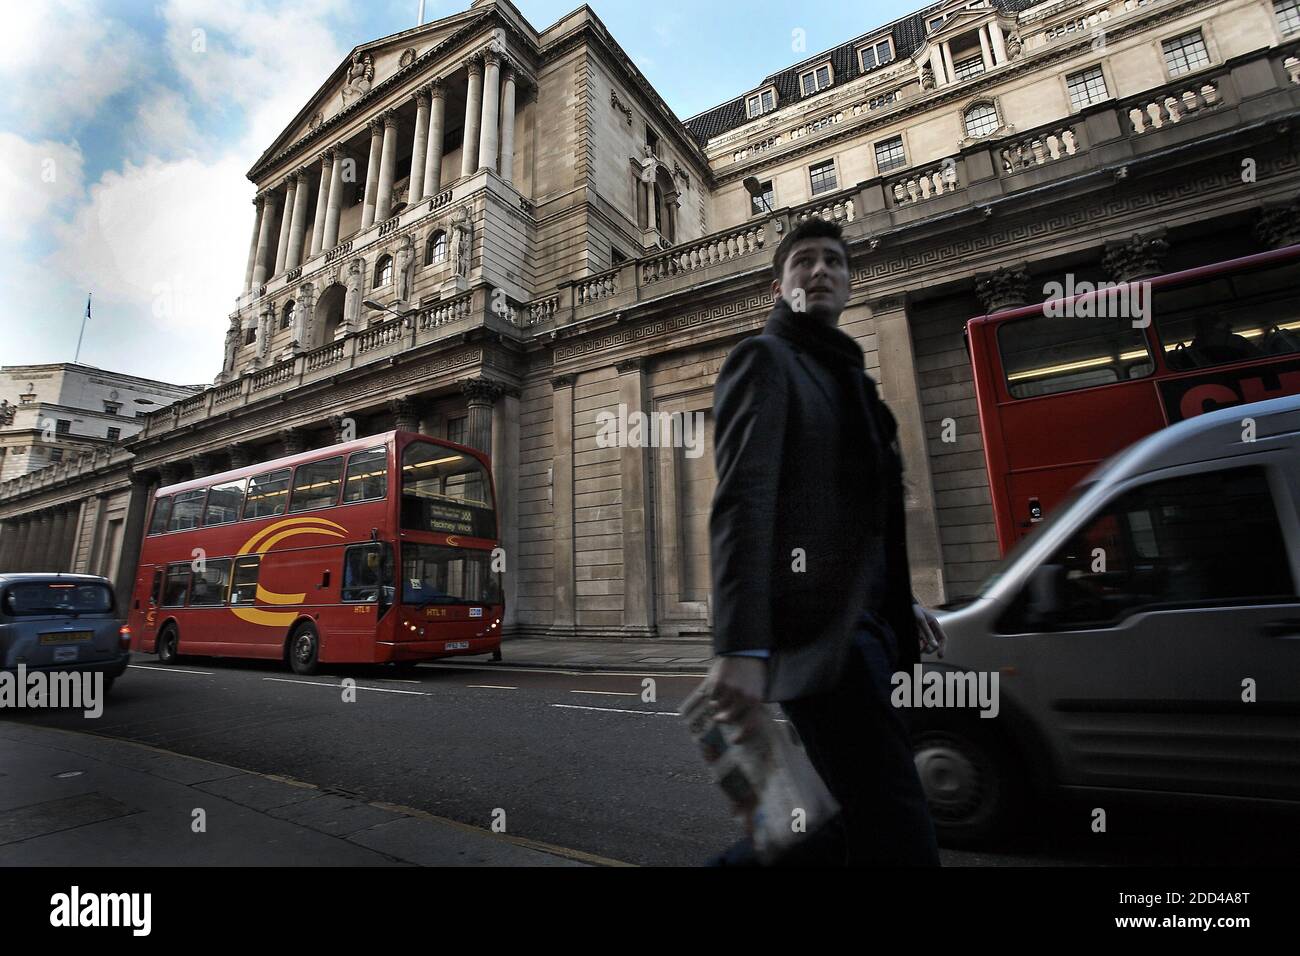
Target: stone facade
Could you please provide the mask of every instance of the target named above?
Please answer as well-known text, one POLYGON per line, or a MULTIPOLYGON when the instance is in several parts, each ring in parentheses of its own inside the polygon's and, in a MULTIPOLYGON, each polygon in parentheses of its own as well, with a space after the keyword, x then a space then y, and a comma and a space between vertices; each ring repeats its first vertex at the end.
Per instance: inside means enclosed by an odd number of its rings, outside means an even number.
POLYGON ((148 417, 127 458, 0 486, 0 568, 44 561, 30 543, 73 502, 81 511, 66 553, 76 569, 105 566, 107 515, 121 514, 120 582, 129 580, 149 486, 335 441, 341 418, 356 419, 358 435, 398 427, 463 439, 492 453, 508 556, 506 635, 703 639, 710 631, 707 522, 712 490, 712 384, 730 348, 762 326, 771 303, 770 257, 781 236, 809 215, 840 221, 852 247, 853 288, 841 326, 858 340, 900 424, 915 593, 931 603, 971 588, 998 554, 970 369, 961 336, 966 319, 1015 302, 1040 300, 1043 285, 1067 273, 1117 279, 1196 265, 1295 241, 1300 54, 1286 0, 1078 0, 939 3, 793 65, 725 104, 680 121, 587 6, 538 32, 506 0, 488 0, 448 18, 356 48, 248 173, 258 190, 246 272, 215 386, 148 417), (702 416, 704 454, 673 447, 603 447, 597 415, 622 410, 702 416), (1185 69, 1164 45, 1195 33, 1185 69), (946 419, 956 422, 956 442, 939 438, 946 419))

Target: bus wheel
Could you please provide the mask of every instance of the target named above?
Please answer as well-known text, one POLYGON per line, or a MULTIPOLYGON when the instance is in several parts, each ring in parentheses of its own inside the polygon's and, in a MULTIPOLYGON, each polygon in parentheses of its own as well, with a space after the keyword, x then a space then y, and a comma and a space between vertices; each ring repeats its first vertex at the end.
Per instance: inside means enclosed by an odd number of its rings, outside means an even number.
POLYGON ((289 644, 289 663, 294 673, 305 676, 315 674, 319 666, 319 637, 313 625, 305 622, 293 632, 289 644))
POLYGON ((169 624, 163 630, 157 640, 156 650, 160 663, 173 664, 179 660, 178 648, 179 644, 178 633, 174 625, 169 624))
POLYGON ((1016 775, 1014 762, 997 740, 986 732, 956 728, 919 728, 913 735, 914 762, 929 806, 939 843, 951 846, 976 846, 1004 833, 1021 800, 1022 784, 1016 775))

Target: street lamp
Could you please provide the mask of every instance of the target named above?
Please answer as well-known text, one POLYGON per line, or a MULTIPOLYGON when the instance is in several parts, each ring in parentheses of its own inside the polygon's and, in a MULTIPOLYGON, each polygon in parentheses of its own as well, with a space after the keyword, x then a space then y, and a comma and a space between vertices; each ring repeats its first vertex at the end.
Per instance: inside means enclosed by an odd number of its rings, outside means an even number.
POLYGON ((759 181, 754 175, 743 179, 743 184, 752 199, 760 201, 770 215, 773 211, 759 181))
POLYGON ((398 308, 389 307, 373 299, 365 299, 362 304, 371 310, 388 312, 404 320, 404 324, 410 326, 410 315, 417 311, 416 307, 405 301, 397 300, 392 304, 398 308))

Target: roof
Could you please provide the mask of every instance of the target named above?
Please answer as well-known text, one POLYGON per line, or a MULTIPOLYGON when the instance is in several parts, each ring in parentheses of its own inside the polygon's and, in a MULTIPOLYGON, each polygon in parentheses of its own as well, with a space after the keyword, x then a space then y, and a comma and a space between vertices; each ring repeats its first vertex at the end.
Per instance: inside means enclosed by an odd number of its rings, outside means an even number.
POLYGON ((67 581, 82 583, 101 583, 112 587, 112 583, 107 578, 95 575, 54 572, 5 572, 0 574, 0 584, 28 582, 67 581))
MULTIPOLYGON (((803 98, 799 83, 799 74, 829 59, 833 68, 832 88, 852 81, 864 75, 855 52, 866 40, 893 37, 895 58, 893 62, 910 56, 924 44, 927 19, 948 4, 932 4, 919 11, 888 24, 886 29, 875 28, 820 54, 810 57, 767 77, 741 95, 686 120, 683 125, 702 147, 708 140, 750 122, 745 105, 746 94, 770 86, 776 87, 778 107, 790 104, 803 98)), ((1006 13, 1014 13, 1040 4, 1044 0, 993 0, 995 7, 1006 13)), ((875 72, 881 66, 865 72, 875 72)))

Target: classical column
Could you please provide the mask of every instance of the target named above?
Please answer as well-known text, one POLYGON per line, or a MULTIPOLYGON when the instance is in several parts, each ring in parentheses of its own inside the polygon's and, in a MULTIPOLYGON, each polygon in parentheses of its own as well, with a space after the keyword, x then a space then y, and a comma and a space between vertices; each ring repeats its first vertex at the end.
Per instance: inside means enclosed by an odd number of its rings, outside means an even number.
POLYGON ((485 56, 485 69, 482 99, 483 104, 478 166, 495 170, 498 157, 500 110, 500 77, 501 55, 495 52, 488 52, 485 56))
POLYGON ((410 397, 390 400, 388 404, 390 411, 394 418, 394 426, 397 431, 419 432, 420 414, 420 403, 410 397))
POLYGON ((255 207, 255 221, 249 248, 244 285, 244 291, 248 292, 252 287, 254 274, 258 258, 257 254, 263 216, 264 198, 261 194, 254 198, 253 203, 255 207))
POLYGON ((347 155, 346 150, 337 146, 334 151, 334 160, 331 167, 329 195, 322 241, 322 251, 327 251, 334 248, 338 243, 339 223, 343 200, 344 184, 342 180, 342 169, 347 155))
POLYGON ((977 31, 981 49, 982 58, 985 70, 991 70, 995 66, 989 41, 985 29, 986 28, 982 27, 977 31))
POLYGON ((83 505, 79 503, 68 506, 65 510, 67 516, 63 534, 59 542, 56 557, 56 567, 60 572, 74 572, 75 557, 78 534, 80 530, 83 505))
POLYGON ((172 462, 166 462, 159 465, 157 469, 159 476, 159 487, 167 487, 178 483, 180 477, 178 465, 172 462))
POLYGON ((929 59, 932 72, 937 86, 945 85, 948 81, 947 76, 944 69, 941 51, 938 45, 932 45, 929 52, 929 59))
POLYGON ((100 564, 105 541, 105 523, 104 519, 107 506, 108 495, 104 493, 98 493, 95 497, 95 504, 93 514, 91 518, 91 547, 88 557, 86 568, 86 573, 93 574, 102 574, 100 564))
POLYGON ((132 473, 130 480, 130 489, 121 542, 121 550, 115 577, 115 590, 119 607, 128 608, 137 575, 140 551, 145 529, 146 516, 149 509, 150 485, 143 475, 132 473))
POLYGON ((945 42, 941 44, 946 74, 949 82, 956 82, 957 76, 949 42, 945 42))
POLYGON ((995 20, 988 24, 988 28, 990 35, 995 62, 1000 65, 1008 61, 1003 34, 999 23, 995 20))
POLYGON ((297 174, 297 183, 290 232, 290 237, 286 260, 286 268, 292 270, 301 265, 303 261, 303 251, 306 237, 307 211, 310 190, 309 171, 307 167, 302 167, 297 174))
MULTIPOLYGON (((654 601, 652 582, 653 558, 648 495, 650 484, 650 450, 648 442, 625 443, 619 449, 624 580, 623 630, 630 636, 651 637, 655 632, 653 613, 654 601)), ((632 359, 617 363, 619 403, 633 414, 647 412, 647 386, 643 359, 632 359)))
POLYGON ((435 196, 441 188, 441 171, 443 155, 443 143, 445 135, 445 89, 441 80, 434 80, 427 86, 431 100, 431 107, 427 149, 425 158, 424 187, 424 196, 435 196))
POLYGON ((375 222, 381 160, 382 145, 384 134, 384 123, 382 117, 375 117, 368 122, 370 133, 370 145, 365 187, 361 225, 363 229, 375 222))
POLYGON ((275 213, 275 194, 269 190, 260 194, 262 210, 261 214, 255 264, 252 279, 252 287, 260 287, 266 280, 269 267, 268 260, 272 254, 271 245, 271 231, 275 213))
POLYGON ((287 254, 293 209, 295 203, 296 173, 291 173, 284 181, 285 195, 283 211, 281 218, 280 233, 277 248, 273 275, 279 275, 284 271, 287 254))
POLYGON ((280 431, 279 436, 283 443, 283 456, 302 454, 307 450, 305 434, 299 429, 290 428, 280 431))
POLYGON ((249 446, 238 443, 234 443, 227 446, 227 451, 230 458, 230 464, 229 466, 231 470, 246 467, 252 463, 251 450, 249 446))
POLYGON ((493 406, 492 447, 491 455, 493 478, 496 491, 500 544, 506 554, 506 564, 503 582, 506 602, 506 611, 501 626, 503 633, 508 633, 516 625, 519 576, 519 522, 518 511, 520 442, 519 437, 519 391, 508 388, 493 406))
POLYGON ((1104 270, 1117 282, 1126 283, 1154 277, 1162 273, 1162 261, 1170 246, 1165 238, 1166 230, 1162 227, 1145 234, 1134 234, 1129 238, 1105 244, 1102 261, 1104 270))
POLYGON ((553 439, 552 491, 553 539, 553 585, 554 599, 551 632, 554 637, 573 637, 576 614, 573 455, 574 375, 562 375, 552 379, 553 395, 552 435, 553 439))
POLYGON ((905 522, 913 590, 921 604, 932 606, 944 602, 943 555, 938 529, 929 451, 911 333, 903 296, 892 296, 871 305, 880 365, 880 394, 897 420, 899 449, 903 462, 905 522))
POLYGON ((389 110, 383 117, 384 128, 377 204, 375 214, 376 220, 381 222, 390 218, 393 205, 393 192, 397 146, 397 117, 395 112, 389 110))
POLYGON ((473 56, 464 61, 468 74, 468 84, 462 150, 462 160, 461 177, 468 177, 478 169, 478 153, 481 122, 483 90, 483 62, 480 56, 473 56))
POLYGON ((1278 249, 1300 242, 1300 198, 1268 205, 1260 209, 1255 226, 1255 234, 1261 244, 1270 249, 1278 249))
POLYGON ((428 143, 430 96, 427 88, 422 87, 415 93, 416 117, 407 201, 408 205, 414 205, 424 197, 425 159, 428 143))
POLYGON ((504 83, 501 113, 501 139, 500 176, 507 182, 512 182, 513 172, 516 95, 516 72, 512 66, 507 65, 503 75, 504 83))
POLYGON ((44 541, 45 546, 43 551, 42 570, 53 572, 64 570, 59 559, 61 544, 66 533, 66 526, 69 519, 69 511, 63 507, 55 509, 48 538, 44 541))
POLYGON ((25 571, 38 571, 43 569, 39 567, 41 560, 42 544, 49 531, 49 513, 35 515, 29 516, 27 521, 28 531, 20 561, 21 569, 25 571))
POLYGON ((16 517, 0 522, 0 572, 12 570, 14 559, 15 550, 20 544, 19 538, 21 522, 20 518, 16 517))
POLYGON ((313 224, 313 232, 310 251, 311 256, 318 255, 322 251, 334 156, 333 149, 327 149, 323 154, 316 208, 313 224))
POLYGON ((193 479, 199 479, 207 477, 215 473, 215 470, 212 464, 211 456, 207 454, 195 454, 190 457, 193 479))
POLYGON ((986 312, 992 313, 1025 305, 1029 302, 1029 285, 1030 277, 1025 264, 1021 263, 989 273, 978 274, 975 278, 975 292, 986 312))
POLYGON ((462 380, 461 388, 467 399, 468 413, 466 444, 490 455, 492 447, 492 408, 495 401, 502 393, 504 387, 499 383, 483 378, 462 380))

